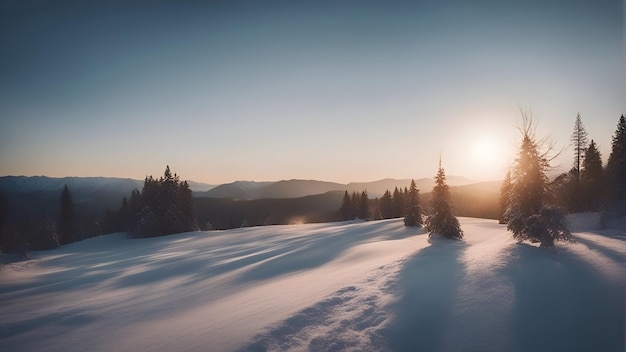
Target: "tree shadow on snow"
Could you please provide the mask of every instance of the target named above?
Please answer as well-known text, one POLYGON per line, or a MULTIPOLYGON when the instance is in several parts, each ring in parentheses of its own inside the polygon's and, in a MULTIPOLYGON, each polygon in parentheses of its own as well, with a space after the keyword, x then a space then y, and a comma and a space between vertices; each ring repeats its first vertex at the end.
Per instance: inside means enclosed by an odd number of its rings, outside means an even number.
POLYGON ((460 260, 462 253, 467 245, 462 241, 433 238, 430 246, 421 250, 406 261, 398 275, 396 286, 392 288, 398 296, 398 300, 391 305, 391 314, 395 317, 387 327, 383 334, 388 342, 388 347, 394 351, 441 351, 447 330, 451 324, 452 312, 460 283, 464 274, 464 265, 460 260))
POLYGON ((396 240, 423 233, 422 231, 415 228, 406 228, 399 222, 382 221, 370 224, 366 227, 345 228, 339 226, 333 232, 326 231, 309 235, 300 240, 282 248, 278 251, 272 252, 270 257, 245 272, 238 279, 243 282, 264 280, 290 273, 313 269, 328 263, 337 258, 345 251, 361 243, 379 240, 396 240), (403 230, 399 231, 395 227, 402 226, 403 230))
POLYGON ((581 258, 566 250, 556 252, 524 244, 516 244, 508 248, 511 260, 502 270, 502 274, 509 278, 514 286, 515 298, 512 314, 511 331, 514 346, 516 351, 624 351, 624 294, 623 289, 605 281, 592 267, 581 258))

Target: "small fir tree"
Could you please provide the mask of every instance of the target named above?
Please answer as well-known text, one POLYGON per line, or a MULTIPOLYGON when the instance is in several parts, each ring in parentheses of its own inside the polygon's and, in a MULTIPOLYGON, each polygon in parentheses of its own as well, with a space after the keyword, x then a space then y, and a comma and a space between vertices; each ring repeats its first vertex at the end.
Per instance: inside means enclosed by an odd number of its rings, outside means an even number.
POLYGON ((463 239, 463 233, 457 218, 453 215, 449 187, 446 182, 445 172, 440 161, 438 171, 435 177, 435 185, 432 192, 431 207, 431 214, 427 217, 425 225, 430 237, 434 234, 438 234, 445 238, 456 239, 463 239))
POLYGON ((358 219, 366 220, 370 218, 369 211, 369 199, 367 193, 367 191, 362 191, 358 201, 357 214, 358 219))
POLYGON ((71 194, 66 184, 61 192, 60 201, 60 210, 57 230, 58 240, 61 245, 67 244, 73 241, 76 230, 76 221, 74 211, 74 207, 71 194))
POLYGON ((422 215, 420 203, 420 198, 419 191, 416 187, 416 184, 414 180, 411 180, 411 182, 408 193, 406 196, 407 200, 406 214, 404 218, 404 222, 405 226, 416 227, 422 227, 422 215))

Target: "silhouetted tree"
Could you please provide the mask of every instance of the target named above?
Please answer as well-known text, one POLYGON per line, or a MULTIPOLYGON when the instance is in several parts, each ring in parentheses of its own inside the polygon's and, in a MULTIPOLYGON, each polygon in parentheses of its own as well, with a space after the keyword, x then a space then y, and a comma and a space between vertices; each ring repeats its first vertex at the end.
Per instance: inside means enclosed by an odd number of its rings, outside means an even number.
POLYGON ((187 181, 183 181, 179 186, 178 195, 178 203, 180 206, 183 218, 183 231, 195 231, 199 230, 198 222, 196 217, 195 212, 193 201, 193 195, 189 185, 187 181))
POLYGON ((102 222, 102 230, 103 234, 107 234, 115 232, 117 228, 117 224, 118 220, 110 208, 107 208, 102 222))
POLYGON ((435 177, 435 185, 432 191, 431 208, 431 213, 427 218, 425 224, 426 229, 429 233, 429 237, 434 234, 438 234, 446 238, 459 239, 463 239, 463 233, 457 218, 453 215, 449 187, 446 182, 445 172, 440 161, 438 171, 435 177))
POLYGON ((357 217, 364 220, 369 219, 369 201, 368 196, 366 191, 362 191, 362 192, 359 198, 357 212, 357 217))
POLYGON ((352 213, 353 215, 352 206, 352 200, 350 196, 347 191, 345 191, 344 196, 342 202, 341 208, 339 209, 337 217, 339 221, 343 221, 352 220, 352 213))
POLYGON ((605 172, 606 177, 607 195, 609 200, 613 203, 626 199, 626 118, 621 114, 615 134, 612 139, 612 149, 607 164, 605 172))
POLYGON ((404 217, 406 209, 406 206, 404 194, 401 188, 395 187, 392 200, 393 202, 393 218, 404 217))
POLYGON ((380 202, 380 211, 382 219, 389 219, 393 217, 393 199, 390 191, 386 190, 383 196, 381 197, 380 202))
POLYGON ((585 155, 580 176, 581 184, 581 196, 584 205, 583 210, 598 210, 602 207, 603 187, 603 171, 601 157, 600 153, 597 148, 595 143, 592 139, 585 152, 585 155))
POLYGON ((576 181, 579 182, 580 180, 580 174, 583 162, 585 151, 587 147, 588 140, 588 136, 586 131, 582 123, 581 117, 579 112, 576 118, 574 129, 571 137, 571 141, 573 145, 574 149, 574 167, 576 171, 576 181))
POLYGON ((57 230, 59 242, 62 245, 73 242, 76 230, 76 220, 74 212, 74 207, 71 194, 66 184, 60 196, 60 212, 57 230))
POLYGON ((128 206, 131 220, 131 232, 138 236, 157 236, 190 231, 194 231, 198 229, 193 203, 192 192, 187 182, 181 182, 179 176, 171 171, 168 165, 163 175, 158 180, 149 175, 145 179, 142 191, 133 190, 128 206))
POLYGON ((137 216, 138 219, 131 231, 133 233, 139 237, 152 237, 161 236, 162 234, 159 229, 158 220, 156 216, 152 211, 149 205, 145 205, 137 216))
POLYGON ((422 227, 422 214, 421 210, 419 190, 416 188, 416 184, 414 180, 411 180, 411 182, 408 193, 406 195, 407 206, 406 207, 406 214, 404 218, 404 222, 405 226, 418 227, 422 227))
POLYGON ((532 118, 522 111, 522 125, 520 129, 522 136, 522 143, 512 171, 512 186, 508 207, 505 213, 505 221, 507 221, 507 229, 513 233, 513 237, 518 241, 529 240, 536 242, 540 242, 542 247, 553 247, 556 240, 570 241, 572 236, 565 225, 563 212, 557 208, 548 206, 546 201, 548 180, 545 172, 550 168, 548 155, 550 148, 542 152, 541 147, 535 140, 532 118))
POLYGON ((352 210, 351 219, 359 218, 358 217, 358 211, 360 199, 360 195, 357 191, 353 192, 351 198, 352 205, 351 212, 352 210))

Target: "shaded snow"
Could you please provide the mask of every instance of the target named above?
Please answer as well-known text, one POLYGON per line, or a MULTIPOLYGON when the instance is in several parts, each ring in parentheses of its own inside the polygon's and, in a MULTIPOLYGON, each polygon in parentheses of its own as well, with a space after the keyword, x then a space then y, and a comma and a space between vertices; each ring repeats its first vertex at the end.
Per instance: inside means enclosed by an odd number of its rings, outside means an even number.
POLYGON ((554 351, 623 351, 626 234, 624 229, 595 230, 586 224, 583 232, 575 233, 576 243, 558 245, 554 251, 515 242, 502 224, 489 220, 460 218, 465 241, 431 240, 419 230, 404 227, 401 219, 367 222, 258 227, 226 231, 188 233, 152 239, 130 240, 123 233, 103 236, 50 251, 34 252, 31 260, 0 266, 0 345, 4 351, 66 351, 229 350, 252 351, 313 350, 334 351, 355 350, 436 351, 554 351))

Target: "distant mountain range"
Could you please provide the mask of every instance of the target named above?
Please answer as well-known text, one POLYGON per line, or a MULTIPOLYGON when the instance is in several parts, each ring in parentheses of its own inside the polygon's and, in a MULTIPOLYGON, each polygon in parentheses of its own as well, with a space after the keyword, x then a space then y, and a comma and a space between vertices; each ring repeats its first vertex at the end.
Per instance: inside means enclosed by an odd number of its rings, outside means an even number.
MULTIPOLYGON (((285 180, 274 182, 238 181, 218 186, 208 191, 195 193, 195 197, 220 198, 227 198, 240 200, 297 198, 335 191, 361 192, 366 190, 370 199, 382 196, 386 190, 393 191, 395 187, 401 188, 408 187, 411 180, 384 179, 371 182, 356 182, 345 184, 312 180, 285 180)), ((417 187, 423 193, 431 190, 434 185, 434 178, 424 178, 416 180, 417 187)), ((470 179, 450 175, 447 179, 449 186, 459 186, 474 183, 470 179)))
MULTIPOLYGON (((188 181, 197 201, 199 220, 217 222, 216 218, 201 215, 203 208, 217 213, 218 205, 232 204, 237 207, 244 207, 243 201, 269 200, 266 202, 254 202, 244 206, 252 209, 262 209, 268 206, 284 208, 297 207, 307 208, 305 204, 314 200, 319 206, 313 211, 317 220, 323 218, 320 214, 334 211, 335 203, 347 191, 351 193, 366 190, 370 198, 379 198, 387 190, 393 191, 394 187, 403 188, 409 186, 410 180, 383 179, 378 181, 345 184, 312 180, 287 180, 272 182, 239 181, 217 186, 188 181), (279 199, 294 199, 295 203, 270 201, 279 199), (320 198, 301 199, 307 197, 325 195, 320 198), (215 199, 216 201, 201 201, 201 199, 215 199), (219 199, 230 201, 225 203, 219 199)), ((31 177, 19 176, 0 177, 0 201, 6 202, 10 219, 21 221, 37 216, 49 216, 53 217, 57 215, 61 190, 66 184, 72 193, 77 216, 84 217, 102 218, 107 208, 114 210, 119 209, 123 197, 128 197, 133 189, 142 189, 144 180, 100 177, 76 177, 54 178, 42 176, 31 177)), ((472 184, 472 180, 462 177, 448 176, 448 184, 453 187, 453 195, 460 192, 464 196, 479 187, 491 200, 498 189, 498 183, 488 183, 472 184)), ((426 199, 434 184, 433 178, 416 179, 417 186, 426 199)), ((276 211, 266 214, 265 210, 260 213, 265 221, 275 222, 272 218, 283 220, 284 216, 296 216, 292 212, 276 211)), ((471 202, 477 196, 469 197, 462 196, 463 208, 471 208, 471 202)), ((254 212, 250 211, 245 218, 251 217, 254 212)), ((236 223, 239 219, 228 219, 236 223)))

